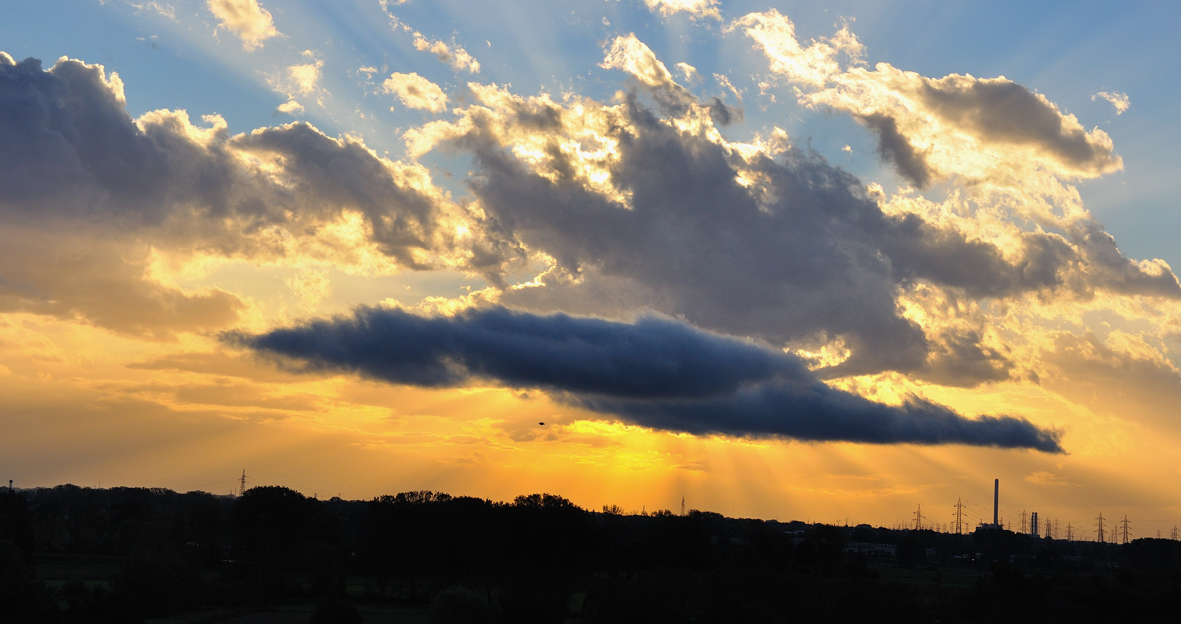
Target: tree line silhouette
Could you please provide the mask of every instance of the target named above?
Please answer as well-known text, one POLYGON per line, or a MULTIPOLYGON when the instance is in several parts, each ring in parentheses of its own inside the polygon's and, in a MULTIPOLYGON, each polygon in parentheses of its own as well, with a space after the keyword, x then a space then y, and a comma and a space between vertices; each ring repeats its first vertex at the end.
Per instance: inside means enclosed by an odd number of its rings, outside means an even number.
POLYGON ((1140 540, 1122 546, 1057 542, 1001 531, 963 537, 938 533, 727 518, 712 512, 624 514, 616 506, 590 512, 552 493, 521 496, 509 503, 423 491, 378 497, 369 501, 317 500, 280 486, 255 487, 236 497, 152 488, 96 489, 67 485, 0 494, 0 617, 5 622, 135 622, 198 610, 259 608, 291 602, 320 601, 312 621, 360 622, 355 601, 418 606, 437 622, 772 622, 871 619, 884 612, 918 621, 962 621, 1060 619, 1086 621, 1147 615, 1181 597, 1181 568, 1176 541, 1140 540), (866 544, 889 545, 890 555, 876 554, 866 544))

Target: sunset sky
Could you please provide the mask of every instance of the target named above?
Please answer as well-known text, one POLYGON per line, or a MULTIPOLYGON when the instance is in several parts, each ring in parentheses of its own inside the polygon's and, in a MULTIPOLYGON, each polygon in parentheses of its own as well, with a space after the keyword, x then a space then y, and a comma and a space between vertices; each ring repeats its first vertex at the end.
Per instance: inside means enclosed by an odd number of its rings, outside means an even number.
POLYGON ((244 468, 252 485, 281 484, 311 495, 353 498, 424 489, 503 500, 528 492, 554 492, 592 510, 611 503, 633 511, 688 507, 737 516, 883 525, 912 521, 920 503, 927 523, 948 524, 961 497, 973 523, 991 514, 992 478, 1001 479, 1001 514, 1010 524, 1029 511, 1093 540, 1095 520, 1128 517, 1136 537, 1168 536, 1181 518, 1181 406, 1181 166, 1179 10, 1173 3, 785 2, 722 0, 346 0, 331 2, 260 0, 14 0, 0 8, 0 477, 21 486, 151 486, 230 493, 244 468))

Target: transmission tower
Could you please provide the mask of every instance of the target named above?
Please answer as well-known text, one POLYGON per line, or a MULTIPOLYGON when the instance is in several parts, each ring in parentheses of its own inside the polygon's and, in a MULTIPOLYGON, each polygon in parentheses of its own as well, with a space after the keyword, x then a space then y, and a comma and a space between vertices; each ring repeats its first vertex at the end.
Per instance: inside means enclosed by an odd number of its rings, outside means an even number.
POLYGON ((1053 530, 1052 532, 1053 525, 1048 519, 1045 524, 1044 538, 1049 539, 1053 537, 1053 530))
POLYGON ((1059 536, 1059 523, 1058 519, 1054 519, 1054 525, 1053 538, 1058 540, 1059 536))
POLYGON ((247 480, 247 476, 245 471, 243 468, 242 474, 240 480, 240 484, 239 497, 245 492, 247 480))
POLYGON ((1122 541, 1121 543, 1125 544, 1129 543, 1129 522, 1126 513, 1121 523, 1122 525, 1122 541))
POLYGON ((1097 541, 1100 543, 1105 543, 1105 537, 1103 519, 1102 513, 1100 513, 1097 519, 1097 541))
POLYGON ((958 535, 962 535, 962 531, 963 509, 962 498, 957 498, 957 503, 955 506, 956 510, 955 515, 956 520, 955 523, 955 533, 958 535))
POLYGON ((1175 525, 1172 530, 1171 535, 1171 539, 1174 541, 1178 541, 1179 537, 1179 531, 1177 526, 1175 525))
POLYGON ((1072 527, 1070 522, 1068 521, 1066 536, 1066 538, 1068 542, 1073 541, 1072 527))
POLYGON ((1021 513, 1020 530, 1021 534, 1027 533, 1027 515, 1024 509, 1021 513))
POLYGON ((923 530, 922 521, 924 517, 921 513, 921 504, 919 504, 917 509, 915 513, 915 531, 923 530))
POLYGON ((686 515, 685 506, 685 498, 683 495, 681 503, 681 510, 680 514, 681 516, 685 516, 686 515))

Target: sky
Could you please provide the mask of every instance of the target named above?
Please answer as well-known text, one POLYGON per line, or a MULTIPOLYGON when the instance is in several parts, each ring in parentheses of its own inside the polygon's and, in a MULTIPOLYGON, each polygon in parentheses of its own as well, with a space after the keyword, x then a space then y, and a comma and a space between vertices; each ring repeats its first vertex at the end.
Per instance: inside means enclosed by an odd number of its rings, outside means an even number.
POLYGON ((557 493, 590 510, 613 504, 635 512, 686 506, 736 516, 895 526, 916 519, 947 529, 960 499, 970 524, 990 517, 992 479, 1001 479, 1001 516, 1014 527, 1028 511, 1092 540, 1097 520, 1129 519, 1136 537, 1168 536, 1181 521, 1181 282, 1177 97, 1181 63, 1172 45, 1181 14, 1171 3, 791 2, 700 0, 601 0, 545 2, 187 0, 13 1, 0 9, 0 471, 19 486, 149 486, 231 493, 245 469, 249 485, 282 484, 310 495, 355 498, 423 489, 502 500, 533 492, 557 493))

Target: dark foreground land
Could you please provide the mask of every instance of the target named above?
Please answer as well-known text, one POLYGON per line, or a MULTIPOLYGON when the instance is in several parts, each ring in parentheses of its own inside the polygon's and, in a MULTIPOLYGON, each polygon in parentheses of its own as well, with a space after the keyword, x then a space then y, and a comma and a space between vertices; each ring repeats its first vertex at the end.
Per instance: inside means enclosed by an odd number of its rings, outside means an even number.
POLYGON ((283 487, 258 487, 238 497, 137 488, 90 489, 68 486, 0 493, 0 622, 162 622, 256 624, 320 622, 447 623, 673 622, 724 623, 884 621, 935 622, 1095 622, 1172 620, 1171 611, 1181 597, 1181 543, 1145 538, 1122 545, 1057 541, 1000 531, 978 531, 970 536, 728 518, 712 513, 623 515, 617 510, 587 511, 553 494, 522 496, 510 503, 416 491, 367 501, 315 500, 283 487))

